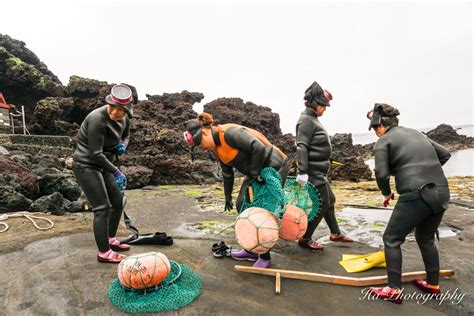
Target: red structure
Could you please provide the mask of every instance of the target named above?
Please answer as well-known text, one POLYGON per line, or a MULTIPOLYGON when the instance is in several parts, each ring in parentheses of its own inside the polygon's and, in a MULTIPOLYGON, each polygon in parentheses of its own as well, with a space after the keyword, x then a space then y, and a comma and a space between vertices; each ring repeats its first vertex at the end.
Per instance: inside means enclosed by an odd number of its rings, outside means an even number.
POLYGON ((7 109, 10 111, 12 111, 12 107, 8 104, 7 103, 2 93, 0 91, 0 108, 7 109))

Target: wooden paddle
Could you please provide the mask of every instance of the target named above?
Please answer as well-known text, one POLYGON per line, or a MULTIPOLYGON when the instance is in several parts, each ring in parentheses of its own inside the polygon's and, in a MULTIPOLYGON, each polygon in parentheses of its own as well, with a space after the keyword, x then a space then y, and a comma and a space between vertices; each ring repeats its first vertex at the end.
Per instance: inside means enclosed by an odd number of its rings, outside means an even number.
MULTIPOLYGON (((365 277, 359 278, 315 273, 299 271, 274 269, 255 268, 247 266, 235 265, 234 268, 238 271, 246 272, 265 275, 275 276, 276 280, 275 294, 280 294, 281 290, 281 277, 287 278, 334 284, 353 286, 366 286, 364 287, 375 285, 386 284, 388 280, 386 275, 380 276, 365 277)), ((409 282, 418 279, 422 279, 426 278, 426 272, 422 271, 418 271, 414 272, 402 273, 402 282, 409 282)), ((454 270, 440 270, 440 277, 452 277, 454 274, 454 270)))

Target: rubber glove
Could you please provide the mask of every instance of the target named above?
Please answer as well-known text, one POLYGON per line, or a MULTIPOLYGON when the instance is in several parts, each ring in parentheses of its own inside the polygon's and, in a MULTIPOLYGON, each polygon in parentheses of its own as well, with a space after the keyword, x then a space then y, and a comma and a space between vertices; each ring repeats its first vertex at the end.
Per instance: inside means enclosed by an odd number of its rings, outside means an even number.
POLYGON ((118 186, 119 190, 123 192, 125 188, 127 180, 126 181, 126 176, 118 169, 117 168, 113 175, 118 186))
POLYGON ((385 196, 384 195, 383 206, 386 207, 390 204, 390 200, 394 200, 394 193, 389 194, 391 195, 385 196))
POLYGON ((298 184, 303 186, 307 184, 309 178, 307 174, 299 174, 296 179, 296 181, 298 184))
POLYGON ((225 205, 224 212, 230 212, 234 207, 233 202, 232 204, 232 200, 228 200, 226 199, 225 205))
POLYGON ((116 151, 118 155, 123 155, 125 152, 128 145, 128 143, 124 141, 123 141, 119 143, 116 148, 116 151))

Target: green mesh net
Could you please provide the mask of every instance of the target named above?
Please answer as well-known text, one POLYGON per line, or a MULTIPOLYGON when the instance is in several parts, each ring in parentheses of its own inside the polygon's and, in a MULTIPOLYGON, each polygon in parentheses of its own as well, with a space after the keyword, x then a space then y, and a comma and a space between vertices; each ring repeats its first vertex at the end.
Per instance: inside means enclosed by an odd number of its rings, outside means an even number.
POLYGON ((285 184, 284 191, 285 197, 288 204, 294 205, 306 211, 307 212, 308 220, 311 220, 316 217, 320 210, 321 203, 321 199, 319 193, 315 187, 309 182, 304 186, 299 185, 294 177, 288 177, 285 184))
POLYGON ((176 310, 189 304, 199 296, 202 286, 202 282, 200 276, 185 264, 179 264, 170 260, 172 270, 168 276, 160 285, 153 289, 143 290, 132 290, 124 288, 120 283, 118 279, 115 279, 110 286, 108 292, 108 296, 111 302, 121 310, 127 313, 136 313, 159 312, 172 310, 176 310))
POLYGON ((260 175, 264 180, 263 184, 253 180, 251 184, 253 192, 253 201, 249 201, 245 196, 244 202, 240 211, 241 212, 250 207, 261 207, 278 216, 285 212, 284 205, 286 204, 285 195, 281 183, 281 177, 279 173, 275 168, 268 167, 261 170, 260 175))

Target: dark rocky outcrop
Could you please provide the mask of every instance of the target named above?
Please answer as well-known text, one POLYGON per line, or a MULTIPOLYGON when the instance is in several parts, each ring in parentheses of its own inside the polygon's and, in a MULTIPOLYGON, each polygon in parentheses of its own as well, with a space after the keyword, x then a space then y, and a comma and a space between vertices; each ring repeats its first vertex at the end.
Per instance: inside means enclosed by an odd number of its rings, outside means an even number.
MULTIPOLYGON (((183 123, 187 120, 197 118, 197 113, 192 109, 193 103, 201 101, 205 96, 201 93, 184 91, 180 93, 157 95, 147 95, 148 99, 137 104, 134 112, 135 116, 131 131, 132 136, 129 147, 123 159, 124 165, 128 167, 145 167, 153 171, 148 180, 150 184, 182 183, 198 183, 204 181, 213 181, 217 179, 212 170, 216 169, 210 161, 197 161, 193 163, 191 159, 190 149, 183 139, 183 123)), ((209 155, 196 147, 196 158, 207 159, 209 155)), ((128 187, 135 187, 133 181, 136 177, 132 176, 128 187)), ((146 171, 147 177, 150 172, 146 171)))
POLYGON ((204 105, 204 111, 213 115, 218 124, 235 123, 256 129, 271 139, 282 136, 282 133, 280 127, 280 118, 278 114, 272 112, 270 108, 257 105, 251 102, 243 102, 243 100, 239 98, 220 98, 204 105))
POLYGON ((372 179, 372 172, 367 164, 365 164, 363 159, 360 155, 358 149, 353 145, 352 136, 351 134, 341 134, 337 133, 331 137, 331 141, 333 148, 333 152, 332 157, 333 161, 344 164, 341 166, 336 166, 331 169, 330 178, 337 180, 360 181, 372 179))
POLYGON ((49 195, 55 192, 60 192, 63 196, 65 198, 71 201, 76 201, 80 196, 82 192, 80 188, 77 183, 73 177, 68 177, 62 174, 46 174, 39 178, 39 182, 40 192, 41 195, 49 195))
POLYGON ((16 162, 8 157, 9 156, 0 155, 0 186, 7 186, 12 187, 16 192, 20 193, 28 198, 33 199, 37 197, 39 193, 39 187, 37 178, 35 174, 28 168, 16 162))
MULTIPOLYGON (((147 100, 139 101, 134 110, 135 114, 131 128, 131 140, 126 154, 119 159, 128 178, 128 190, 152 184, 197 183, 220 180, 220 172, 216 157, 198 148, 194 152, 195 161, 191 161, 191 151, 182 136, 184 122, 197 116, 192 106, 204 98, 202 93, 185 91, 178 93, 165 93, 161 95, 147 95, 147 100)), ((36 134, 69 135, 73 145, 80 124, 91 111, 104 105, 104 98, 110 91, 111 83, 71 75, 68 85, 64 87, 56 76, 22 42, 0 34, 0 88, 9 102, 27 106, 27 112, 35 114, 28 117, 29 128, 36 134)), ((37 199, 40 195, 52 195, 55 191, 68 200, 64 209, 80 209, 80 203, 73 204, 80 193, 70 169, 60 157, 70 156, 73 150, 69 138, 57 140, 64 143, 50 146, 43 144, 41 136, 35 136, 17 143, 0 136, 0 145, 4 146, 10 160, 27 169, 36 179, 37 190, 25 190, 24 180, 18 175, 6 176, 4 172, 0 179, 0 185, 7 186, 19 194, 25 193, 25 198, 37 199)), ((280 126, 280 117, 269 108, 235 98, 220 98, 204 105, 204 111, 211 113, 217 123, 237 123, 260 131, 288 155, 291 176, 296 174, 296 156, 295 137, 290 134, 283 135, 280 126)), ((357 181, 371 178, 370 170, 362 160, 371 157, 374 144, 353 145, 351 134, 337 134, 332 137, 333 159, 345 165, 333 168, 331 175, 332 179, 357 181)), ((428 136, 452 149, 473 147, 473 138, 460 135, 450 126, 440 125, 435 130, 428 132, 428 136)))
POLYGON ((65 211, 67 212, 74 213, 86 211, 86 207, 85 209, 86 202, 84 201, 72 201, 65 200, 65 211))
POLYGON ((465 135, 458 134, 455 129, 451 126, 446 124, 442 124, 433 129, 426 133, 427 136, 434 141, 446 147, 451 151, 469 148, 474 148, 474 137, 469 137, 465 135))
POLYGON ((41 134, 64 135, 72 136, 76 136, 79 126, 87 115, 93 110, 103 105, 105 97, 110 91, 111 85, 106 82, 84 78, 77 76, 71 76, 69 83, 65 88, 64 97, 52 97, 46 98, 38 102, 34 112, 34 120, 32 128, 33 133, 41 134))
POLYGON ((34 212, 41 212, 50 213, 54 215, 63 215, 66 210, 66 206, 65 201, 60 192, 55 192, 49 195, 43 196, 36 200, 31 204, 30 209, 34 212))
POLYGON ((28 210, 29 206, 31 205, 32 201, 19 192, 15 190, 12 186, 0 186, 0 213, 23 211, 28 210))
POLYGON ((80 197, 82 192, 70 170, 65 168, 65 160, 61 160, 52 155, 37 154, 33 155, 19 151, 13 151, 8 156, 4 155, 0 155, 0 186, 2 191, 0 195, 0 212, 27 211, 25 210, 35 211, 50 212, 56 215, 62 214, 66 211, 77 211, 83 208, 84 202, 73 203, 80 197))
POLYGON ((153 173, 153 170, 144 166, 130 166, 128 167, 122 167, 122 171, 127 175, 127 189, 135 189, 140 188, 146 186, 150 184, 150 180, 153 173))
POLYGON ((375 142, 367 144, 362 145, 360 144, 358 144, 354 145, 355 151, 357 152, 359 157, 363 158, 365 160, 372 158, 373 158, 373 150, 375 146, 375 142))
POLYGON ((63 96, 64 92, 64 88, 59 80, 33 52, 26 48, 25 43, 11 38, 7 35, 0 34, 0 89, 9 103, 19 106, 24 105, 27 116, 27 121, 30 122, 31 115, 37 102, 45 97, 56 96, 63 96))

